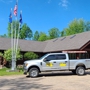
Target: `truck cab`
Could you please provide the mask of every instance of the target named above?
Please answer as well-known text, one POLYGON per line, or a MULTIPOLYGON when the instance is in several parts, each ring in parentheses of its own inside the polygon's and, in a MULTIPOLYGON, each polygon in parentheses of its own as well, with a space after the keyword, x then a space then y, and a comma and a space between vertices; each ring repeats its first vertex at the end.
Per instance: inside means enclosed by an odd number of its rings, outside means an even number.
POLYGON ((42 69, 40 70, 44 71, 57 70, 64 70, 68 69, 68 63, 69 65, 68 59, 68 55, 63 53, 51 53, 53 54, 48 54, 43 58, 42 59, 42 69), (62 69, 62 67, 63 67, 63 68, 62 69))

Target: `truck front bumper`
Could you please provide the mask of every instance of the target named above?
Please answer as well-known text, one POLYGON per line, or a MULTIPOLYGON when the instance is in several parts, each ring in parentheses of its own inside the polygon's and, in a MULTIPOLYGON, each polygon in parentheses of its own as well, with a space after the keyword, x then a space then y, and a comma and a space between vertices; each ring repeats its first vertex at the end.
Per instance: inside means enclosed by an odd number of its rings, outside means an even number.
POLYGON ((25 64, 23 65, 24 73, 22 73, 26 75, 27 73, 27 67, 26 69, 25 64))
POLYGON ((27 70, 24 70, 24 73, 22 74, 26 75, 27 74, 27 70))

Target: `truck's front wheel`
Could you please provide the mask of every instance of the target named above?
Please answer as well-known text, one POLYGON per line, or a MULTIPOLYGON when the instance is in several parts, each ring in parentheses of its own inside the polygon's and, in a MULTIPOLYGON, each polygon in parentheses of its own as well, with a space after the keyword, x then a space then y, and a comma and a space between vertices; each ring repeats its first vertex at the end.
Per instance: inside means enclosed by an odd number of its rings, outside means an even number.
POLYGON ((39 70, 36 68, 31 68, 29 71, 29 76, 33 78, 37 77, 39 74, 39 70))
POLYGON ((76 72, 76 74, 81 76, 85 74, 85 68, 80 66, 81 67, 77 67, 76 72))

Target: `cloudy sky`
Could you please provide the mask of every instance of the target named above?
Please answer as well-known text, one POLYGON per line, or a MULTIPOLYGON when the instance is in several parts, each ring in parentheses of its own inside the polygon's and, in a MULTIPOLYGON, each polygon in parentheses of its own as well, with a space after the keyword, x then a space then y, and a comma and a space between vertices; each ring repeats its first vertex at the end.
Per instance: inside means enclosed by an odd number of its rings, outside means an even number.
MULTIPOLYGON (((27 24, 31 29, 34 33, 37 29, 40 33, 41 31, 46 33, 47 34, 50 29, 54 27, 58 28, 61 32, 63 29, 63 28, 67 27, 70 22, 76 18, 78 19, 82 18, 87 21, 90 21, 90 0, 18 0, 18 19, 19 21, 20 10, 22 10, 23 23, 27 23, 27 24)), ((9 20, 10 9, 12 8, 12 10, 13 10, 16 3, 16 0, 0 0, 0 13, 1 11, 0 16, 0 35, 7 34, 7 28, 9 20)), ((13 14, 13 20, 15 20, 15 16, 13 14)))

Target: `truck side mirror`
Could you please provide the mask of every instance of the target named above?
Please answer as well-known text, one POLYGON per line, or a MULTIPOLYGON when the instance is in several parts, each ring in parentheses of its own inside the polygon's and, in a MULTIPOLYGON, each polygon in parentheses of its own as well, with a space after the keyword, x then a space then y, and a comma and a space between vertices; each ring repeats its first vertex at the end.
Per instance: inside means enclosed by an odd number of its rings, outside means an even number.
POLYGON ((46 62, 47 60, 45 57, 43 61, 46 62))
POLYGON ((51 61, 46 58, 42 61, 46 62, 51 61))

